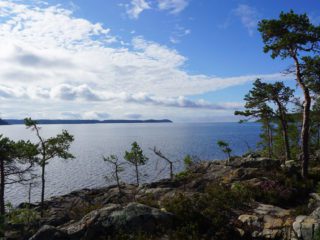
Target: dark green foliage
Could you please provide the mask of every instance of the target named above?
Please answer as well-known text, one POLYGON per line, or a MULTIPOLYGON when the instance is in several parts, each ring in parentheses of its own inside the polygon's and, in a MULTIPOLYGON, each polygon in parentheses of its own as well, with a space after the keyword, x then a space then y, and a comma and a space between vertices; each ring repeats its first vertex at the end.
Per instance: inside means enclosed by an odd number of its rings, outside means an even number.
MULTIPOLYGON (((300 152, 299 137, 299 123, 295 121, 292 120, 290 116, 288 116, 288 122, 287 131, 290 149, 291 159, 299 160, 298 159, 297 155, 298 156, 300 152)), ((285 151, 283 139, 283 133, 281 128, 278 127, 273 129, 273 147, 274 157, 278 159, 284 158, 282 157, 285 156, 285 151)))
POLYGON ((253 87, 245 97, 246 104, 245 105, 246 111, 241 112, 239 111, 235 112, 236 115, 241 115, 247 117, 254 117, 259 119, 263 124, 263 138, 262 145, 265 144, 268 151, 269 158, 274 154, 273 148, 273 125, 272 121, 275 116, 277 120, 278 129, 281 129, 283 143, 281 148, 285 150, 284 155, 286 160, 291 159, 290 145, 288 133, 288 125, 287 108, 286 106, 293 97, 293 90, 283 84, 283 82, 267 83, 262 82, 259 78, 253 83, 253 87), (271 104, 276 107, 276 112, 267 104, 271 104))
POLYGON ((230 161, 232 149, 230 148, 228 143, 224 141, 220 140, 219 141, 218 139, 217 144, 223 152, 227 155, 228 159, 228 161, 230 161))
MULTIPOLYGON (((109 237, 102 237, 101 240, 157 240, 162 239, 157 236, 156 236, 149 234, 141 232, 137 232, 139 233, 135 233, 129 234, 119 233, 115 236, 109 237)), ((100 240, 100 237, 99 239, 96 240, 100 240)))
POLYGON ((187 169, 185 170, 180 172, 175 175, 175 180, 180 181, 187 181, 187 180, 192 178, 192 176, 193 176, 191 171, 187 169))
POLYGON ((312 119, 311 126, 311 146, 312 150, 320 150, 320 97, 318 97, 315 101, 315 102, 312 109, 313 110, 311 118, 312 119))
POLYGON ((6 219, 9 224, 14 224, 29 225, 32 223, 34 223, 40 219, 39 213, 36 211, 32 209, 28 208, 14 208, 11 204, 7 204, 8 211, 6 214, 7 218, 6 219))
POLYGON ((235 111, 235 115, 245 116, 243 117, 247 118, 239 122, 241 123, 245 122, 251 119, 257 120, 262 123, 262 127, 261 128, 262 132, 260 135, 260 140, 261 140, 257 145, 261 148, 261 152, 260 153, 269 157, 273 157, 273 143, 274 123, 273 125, 274 114, 273 109, 269 107, 266 103, 262 102, 263 103, 253 105, 249 104, 249 103, 245 105, 246 110, 244 111, 235 111))
POLYGON ((77 204, 77 202, 74 202, 74 204, 70 205, 70 207, 67 212, 68 217, 73 220, 75 220, 77 221, 81 219, 87 214, 95 210, 101 209, 104 205, 100 203, 94 203, 96 204, 90 203, 82 204, 84 203, 77 204))
POLYGON ((174 176, 175 180, 183 182, 185 185, 188 180, 192 179, 195 175, 194 171, 193 171, 192 167, 198 164, 200 164, 201 160, 196 156, 192 156, 188 154, 188 155, 185 156, 183 160, 185 169, 174 176))
POLYGON ((313 212, 312 211, 308 206, 308 204, 302 204, 300 205, 299 205, 293 209, 291 213, 293 213, 291 214, 295 216, 304 215, 309 215, 313 212))
POLYGON ((293 54, 298 54, 301 52, 319 50, 320 27, 314 26, 310 21, 307 14, 296 14, 292 11, 287 13, 281 12, 279 19, 263 20, 259 23, 259 27, 258 29, 262 34, 263 41, 265 45, 263 50, 266 53, 270 52, 272 58, 280 57, 283 59, 288 57, 292 57, 293 54))
POLYGON ((302 57, 302 60, 301 73, 306 85, 310 88, 310 90, 317 94, 320 94, 320 55, 315 55, 317 56, 308 56, 302 57))
POLYGON ((5 206, 4 202, 5 196, 5 186, 9 184, 18 183, 24 183, 34 178, 35 176, 32 172, 35 160, 38 153, 36 145, 35 145, 28 141, 21 140, 16 142, 9 139, 0 134, 0 214, 4 215, 5 211, 5 206))
POLYGON ((74 137, 70 134, 69 134, 67 130, 62 130, 62 132, 54 137, 49 138, 47 139, 43 139, 40 135, 40 127, 36 124, 38 123, 30 118, 26 118, 25 120, 25 124, 27 128, 30 128, 34 131, 36 131, 36 134, 39 140, 38 147, 40 155, 38 163, 40 166, 48 164, 48 161, 56 157, 66 159, 70 159, 75 157, 69 152, 69 151, 71 143, 74 141, 74 137))
POLYGON ((139 198, 138 202, 145 205, 152 207, 158 208, 159 206, 158 201, 154 195, 153 193, 148 193, 143 196, 144 197, 139 198))
POLYGON ((14 229, 19 231, 20 235, 24 237, 29 236, 35 233, 36 229, 39 227, 39 223, 40 217, 39 212, 27 207, 21 208, 14 208, 9 202, 7 205, 8 212, 6 214, 6 223, 9 227, 11 226, 15 226, 14 229))
POLYGON ((192 166, 194 162, 193 161, 192 157, 188 154, 188 155, 185 156, 183 160, 184 164, 184 165, 186 169, 192 166))
POLYGON ((320 229, 318 228, 315 233, 313 240, 320 240, 320 229))
POLYGON ((196 194, 192 196, 188 196, 181 194, 178 195, 173 198, 169 198, 164 201, 163 205, 167 211, 174 213, 178 219, 179 226, 176 234, 181 236, 177 239, 183 239, 182 236, 188 236, 190 237, 184 239, 193 239, 191 236, 198 236, 194 239, 236 239, 236 234, 232 229, 228 227, 230 222, 236 215, 233 211, 235 209, 242 209, 246 208, 246 204, 250 201, 250 197, 246 195, 246 193, 236 188, 231 190, 226 187, 218 185, 212 185, 206 189, 204 193, 196 194))
POLYGON ((133 142, 131 146, 131 150, 130 152, 126 151, 125 154, 124 158, 128 161, 133 164, 142 165, 143 165, 147 162, 148 158, 143 154, 143 150, 140 147, 137 142, 133 142))
POLYGON ((253 108, 257 108, 262 105, 260 104, 266 103, 271 101, 275 103, 276 105, 278 101, 282 104, 281 105, 285 106, 293 96, 294 90, 290 89, 290 88, 285 86, 283 82, 267 83, 262 82, 259 78, 253 83, 253 87, 245 97, 244 99, 246 102, 246 108, 252 109, 253 108))
POLYGON ((279 173, 274 175, 273 179, 265 179, 260 181, 259 184, 252 185, 248 184, 243 184, 243 188, 244 188, 246 192, 250 193, 249 195, 255 200, 266 204, 270 204, 286 208, 291 207, 296 207, 304 203, 308 199, 310 191, 313 189, 313 180, 304 180, 294 175, 293 176, 289 176, 282 173, 279 173))
POLYGON ((131 145, 131 150, 130 152, 126 151, 125 154, 124 159, 126 160, 133 165, 134 165, 135 169, 136 177, 136 182, 138 186, 140 182, 139 174, 140 175, 138 168, 139 166, 144 165, 145 165, 148 160, 148 158, 144 155, 143 151, 140 147, 137 142, 133 142, 131 145))

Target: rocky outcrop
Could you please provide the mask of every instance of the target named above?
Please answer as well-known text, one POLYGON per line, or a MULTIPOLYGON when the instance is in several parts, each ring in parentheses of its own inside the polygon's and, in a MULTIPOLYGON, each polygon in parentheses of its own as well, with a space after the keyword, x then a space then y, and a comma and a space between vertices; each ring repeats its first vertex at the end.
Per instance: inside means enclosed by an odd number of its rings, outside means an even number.
POLYGON ((67 240, 68 238, 67 234, 63 231, 60 230, 53 226, 47 225, 43 225, 34 236, 33 236, 28 240, 67 240))
POLYGON ((75 239, 79 239, 94 240, 102 236, 106 238, 111 237, 117 234, 131 234, 140 232, 149 233, 155 233, 174 226, 174 216, 170 213, 138 203, 131 203, 124 207, 118 204, 110 204, 100 209, 91 212, 86 215, 80 220, 76 222, 71 222, 59 227, 48 226, 46 225, 41 228, 30 240, 34 240, 47 239, 52 240, 75 239))
POLYGON ((244 214, 239 216, 238 219, 241 224, 239 228, 239 232, 253 239, 290 239, 291 233, 291 226, 293 222, 293 219, 290 215, 290 211, 275 206, 263 204, 259 204, 257 208, 253 210, 252 214, 244 214))
POLYGON ((247 168, 274 169, 280 167, 281 163, 280 160, 276 160, 268 158, 261 157, 253 158, 249 156, 250 157, 244 158, 236 158, 229 162, 231 163, 227 164, 233 167, 240 168, 242 168, 240 167, 247 168))
MULTIPOLYGON (((208 185, 215 183, 222 184, 230 188, 239 187, 239 183, 262 192, 272 189, 277 197, 284 197, 296 193, 297 189, 289 187, 278 181, 274 176, 290 170, 294 171, 296 162, 287 162, 282 169, 280 161, 252 155, 242 158, 234 158, 227 165, 225 161, 202 162, 192 165, 188 170, 187 174, 172 180, 166 179, 157 182, 136 186, 128 184, 122 184, 120 194, 116 186, 111 186, 98 189, 84 189, 62 196, 54 197, 45 202, 45 217, 40 220, 41 227, 30 240, 47 239, 71 240, 80 239, 86 240, 102 238, 108 238, 113 239, 116 234, 132 234, 139 231, 152 234, 167 230, 174 229, 177 223, 174 215, 160 209, 164 200, 172 198, 182 193, 187 196, 201 195, 208 185)), ((316 234, 320 224, 320 196, 312 192, 309 203, 310 215, 297 216, 280 204, 283 208, 271 205, 254 202, 245 209, 235 209, 234 214, 230 223, 235 230, 240 233, 243 239, 258 239, 311 240, 316 234)), ((34 210, 40 209, 38 205, 33 205, 34 210)))
POLYGON ((259 204, 257 208, 253 210, 252 214, 243 214, 238 217, 240 224, 238 231, 244 236, 248 236, 253 239, 274 239, 297 240, 313 240, 319 237, 318 233, 320 225, 320 207, 315 210, 308 216, 304 215, 293 217, 290 211, 271 205, 259 204))

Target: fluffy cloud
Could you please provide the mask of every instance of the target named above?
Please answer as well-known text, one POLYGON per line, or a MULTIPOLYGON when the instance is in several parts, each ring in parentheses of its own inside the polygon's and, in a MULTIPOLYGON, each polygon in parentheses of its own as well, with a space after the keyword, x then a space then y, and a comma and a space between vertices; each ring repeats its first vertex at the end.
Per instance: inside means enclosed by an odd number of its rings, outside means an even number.
POLYGON ((126 7, 128 16, 133 19, 138 19, 139 16, 143 11, 151 8, 148 2, 144 0, 131 0, 131 2, 130 4, 126 4, 125 7, 126 7))
POLYGON ((103 113, 107 110, 110 117, 124 117, 128 112, 139 113, 146 117, 160 117, 164 118, 172 116, 194 116, 193 111, 200 108, 202 112, 216 110, 221 112, 234 109, 234 106, 223 103, 216 104, 200 100, 189 100, 190 96, 218 90, 246 83, 260 77, 266 80, 273 80, 286 79, 281 74, 253 75, 224 78, 199 74, 195 75, 190 74, 183 69, 188 59, 175 50, 151 41, 145 40, 142 36, 133 38, 129 46, 123 47, 113 35, 111 30, 98 23, 93 23, 85 19, 75 17, 71 11, 59 6, 28 5, 9 1, 0 1, 0 59, 0 97, 4 103, 1 112, 3 117, 17 117, 29 115, 36 117, 53 117, 64 116, 68 113, 83 117, 85 112, 91 111, 91 116, 100 117, 96 113, 103 113))

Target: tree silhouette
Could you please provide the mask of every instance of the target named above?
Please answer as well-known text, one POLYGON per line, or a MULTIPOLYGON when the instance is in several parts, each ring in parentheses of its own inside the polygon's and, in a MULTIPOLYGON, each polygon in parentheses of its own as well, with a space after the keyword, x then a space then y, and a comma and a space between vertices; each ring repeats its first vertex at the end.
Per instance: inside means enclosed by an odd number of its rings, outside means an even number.
POLYGON ((139 185, 140 181, 140 175, 138 166, 145 165, 148 160, 148 158, 143 154, 143 150, 140 147, 137 142, 133 142, 131 145, 131 150, 130 152, 126 151, 125 154, 124 158, 130 163, 134 165, 135 168, 136 180, 137 185, 139 185))
POLYGON ((37 145, 39 155, 37 163, 41 168, 41 216, 43 216, 44 205, 45 183, 45 167, 49 162, 50 160, 56 158, 71 159, 75 157, 69 152, 70 144, 74 141, 74 137, 67 132, 69 131, 64 130, 59 134, 54 137, 49 138, 45 140, 40 134, 40 128, 35 121, 30 118, 26 118, 24 121, 27 128, 31 128, 35 132, 37 137, 39 141, 37 145))
POLYGON ((124 170, 123 165, 125 164, 120 162, 117 156, 115 155, 111 155, 107 157, 103 157, 103 160, 108 163, 112 165, 112 171, 109 175, 105 177, 107 181, 116 181, 116 183, 118 188, 119 194, 121 191, 120 178, 119 173, 123 172, 124 170))

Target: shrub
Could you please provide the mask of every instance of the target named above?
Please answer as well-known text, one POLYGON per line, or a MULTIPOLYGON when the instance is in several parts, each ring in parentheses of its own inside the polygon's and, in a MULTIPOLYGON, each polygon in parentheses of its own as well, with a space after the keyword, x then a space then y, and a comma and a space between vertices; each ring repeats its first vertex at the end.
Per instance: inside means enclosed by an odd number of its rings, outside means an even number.
POLYGON ((68 214, 69 218, 73 220, 79 220, 87 214, 91 212, 92 211, 99 209, 103 207, 103 205, 99 203, 94 204, 86 203, 80 203, 74 202, 70 209, 69 208, 68 214))
POLYGON ((163 205, 167 211, 174 213, 178 219, 179 225, 176 232, 172 234, 182 237, 176 239, 183 239, 182 236, 190 236, 187 239, 234 239, 236 233, 232 229, 228 228, 231 219, 236 216, 233 210, 236 209, 245 208, 247 203, 249 202, 249 197, 238 188, 232 189, 218 185, 212 185, 205 189, 204 193, 191 196, 187 196, 183 194, 180 194, 172 198, 164 199, 163 205), (191 236, 199 236, 199 238, 189 238, 191 236))
POLYGON ((39 220, 40 217, 38 212, 32 209, 26 208, 14 208, 11 204, 7 204, 8 212, 6 215, 6 222, 10 224, 24 225, 28 225, 39 220))
POLYGON ((159 206, 158 201, 155 197, 154 194, 150 193, 147 193, 147 194, 139 199, 138 200, 139 203, 152 207, 158 208, 159 206))
POLYGON ((274 174, 273 180, 267 179, 262 180, 257 184, 253 185, 247 184, 243 184, 243 187, 246 188, 246 191, 251 194, 252 199, 263 203, 270 204, 282 207, 294 207, 303 203, 308 199, 309 194, 313 187, 313 180, 307 180, 299 179, 295 176, 287 176, 283 174, 274 174))
POLYGON ((35 232, 38 227, 40 216, 39 212, 38 212, 33 209, 28 208, 14 208, 9 202, 7 205, 7 209, 8 211, 5 216, 5 227, 3 224, 1 231, 6 230, 5 228, 13 228, 14 230, 19 232, 20 236, 27 237, 25 236, 30 236, 35 232))
POLYGON ((189 155, 186 155, 184 159, 183 159, 185 167, 188 168, 192 166, 193 162, 193 161, 192 157, 188 154, 189 155))

